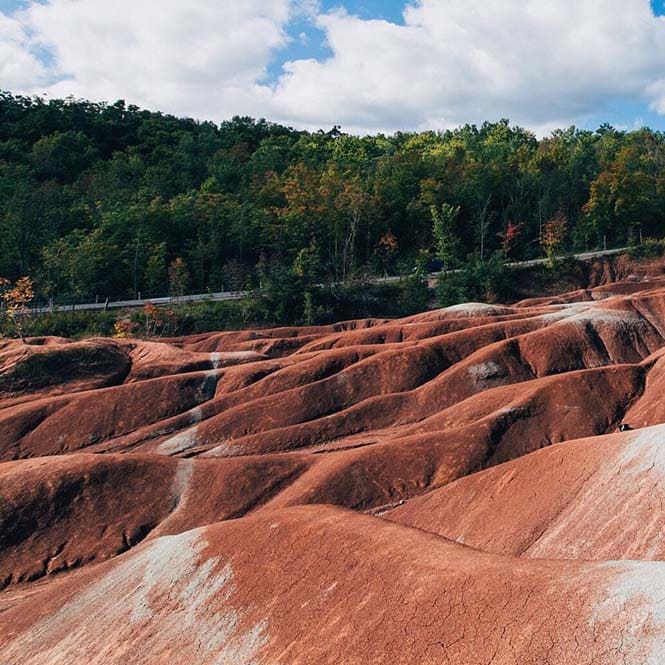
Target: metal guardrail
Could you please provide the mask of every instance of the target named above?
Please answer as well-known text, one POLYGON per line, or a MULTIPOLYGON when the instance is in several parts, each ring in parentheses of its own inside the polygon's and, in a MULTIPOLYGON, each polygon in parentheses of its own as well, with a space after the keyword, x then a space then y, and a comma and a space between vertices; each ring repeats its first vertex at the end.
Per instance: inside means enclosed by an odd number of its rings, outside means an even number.
POLYGON ((30 311, 36 314, 56 312, 87 311, 101 311, 123 309, 141 308, 148 304, 152 304, 156 306, 174 305, 192 302, 198 302, 206 300, 219 301, 240 299, 249 295, 251 291, 236 291, 232 292, 224 292, 188 295, 173 297, 167 296, 163 297, 88 303, 65 305, 50 305, 32 308, 30 311))
MULTIPOLYGON (((157 306, 176 305, 186 303, 209 301, 219 301, 238 300, 251 295, 251 291, 234 291, 188 295, 176 297, 164 296, 165 297, 112 301, 66 305, 53 305, 31 308, 31 313, 42 314, 54 312, 93 311, 99 311, 142 308, 148 303, 157 306)), ((626 252, 629 248, 618 248, 620 249, 602 250, 582 253, 574 255, 575 259, 583 261, 603 256, 615 255, 626 252)), ((545 264, 548 260, 543 258, 505 264, 509 267, 525 267, 545 264)), ((404 278, 400 276, 392 276, 390 277, 374 278, 369 281, 375 284, 397 283, 404 278)), ((436 279, 442 272, 428 274, 428 279, 436 279)), ((455 274, 461 270, 446 271, 450 274, 455 274)))

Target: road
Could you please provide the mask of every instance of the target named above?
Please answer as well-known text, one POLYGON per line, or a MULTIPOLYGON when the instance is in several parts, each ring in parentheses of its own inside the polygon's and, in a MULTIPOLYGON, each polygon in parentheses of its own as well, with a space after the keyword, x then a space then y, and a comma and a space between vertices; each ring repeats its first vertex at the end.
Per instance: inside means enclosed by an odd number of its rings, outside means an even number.
MULTIPOLYGON (((72 305, 58 305, 32 308, 31 312, 38 314, 60 311, 94 311, 141 308, 150 303, 156 306, 172 305, 205 301, 225 301, 241 299, 250 295, 252 291, 236 291, 234 292, 223 292, 189 295, 176 298, 167 296, 157 298, 88 303, 72 305)), ((602 250, 582 253, 574 255, 576 259, 583 261, 599 257, 620 254, 626 252, 629 248, 621 248, 610 250, 602 250)), ((508 267, 525 267, 545 264, 547 259, 536 259, 527 261, 508 263, 508 267)), ((404 276, 395 276, 393 277, 375 278, 370 281, 376 284, 396 283, 402 280, 404 276)), ((433 273, 428 276, 429 279, 435 279, 442 273, 433 273)))

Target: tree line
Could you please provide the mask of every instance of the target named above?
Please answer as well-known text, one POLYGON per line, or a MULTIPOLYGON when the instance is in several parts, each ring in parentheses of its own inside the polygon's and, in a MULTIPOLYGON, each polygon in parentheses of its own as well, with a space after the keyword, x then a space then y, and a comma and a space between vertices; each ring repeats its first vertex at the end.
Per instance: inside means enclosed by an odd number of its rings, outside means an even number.
POLYGON ((446 268, 500 256, 513 260, 528 259, 561 250, 581 250, 638 243, 641 238, 665 236, 665 134, 653 130, 622 131, 605 124, 596 131, 567 128, 540 140, 531 132, 504 121, 443 131, 357 137, 334 129, 312 133, 242 116, 218 125, 147 111, 121 101, 111 104, 23 97, 0 92, 0 276, 13 282, 29 274, 40 298, 89 300, 98 297, 125 297, 256 288, 270 281, 296 280, 304 301, 312 295, 307 285, 348 281, 364 275, 410 273, 436 259, 446 268))

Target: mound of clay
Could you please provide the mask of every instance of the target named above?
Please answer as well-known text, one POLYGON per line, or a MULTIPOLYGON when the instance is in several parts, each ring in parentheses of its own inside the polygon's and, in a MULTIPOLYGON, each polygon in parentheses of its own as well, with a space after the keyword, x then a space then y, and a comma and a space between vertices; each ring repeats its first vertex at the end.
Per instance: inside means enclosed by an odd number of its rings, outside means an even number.
POLYGON ((0 663, 35 665, 141 664, 460 663, 471 665, 655 665, 665 661, 665 620, 661 607, 665 592, 665 283, 654 270, 640 275, 629 261, 591 266, 589 289, 502 306, 471 303, 393 321, 369 320, 326 326, 206 334, 163 341, 42 339, 0 342, 0 663))
POLYGON ((511 462, 462 479, 411 501, 385 515, 386 519, 423 530, 481 550, 505 555, 544 559, 617 560, 624 559, 665 561, 665 511, 662 506, 665 495, 665 425, 602 437, 597 437, 556 445, 511 462))
POLYGON ((588 665, 622 662, 655 663, 665 647, 665 623, 657 607, 665 591, 659 564, 523 561, 482 553, 425 533, 373 518, 324 507, 296 508, 160 538, 114 561, 38 591, 30 600, 33 612, 26 613, 22 602, 0 614, 0 626, 5 642, 0 649, 0 659, 29 665, 45 663, 135 663, 142 665, 165 661, 204 665, 211 663, 484 663, 577 663, 588 665))
POLYGON ((7 344, 0 354, 0 396, 5 399, 20 396, 32 396, 45 391, 52 393, 82 391, 122 383, 127 376, 131 365, 130 357, 121 346, 109 340, 92 340, 85 342, 69 343, 65 340, 35 340, 40 343, 19 343, 7 344))

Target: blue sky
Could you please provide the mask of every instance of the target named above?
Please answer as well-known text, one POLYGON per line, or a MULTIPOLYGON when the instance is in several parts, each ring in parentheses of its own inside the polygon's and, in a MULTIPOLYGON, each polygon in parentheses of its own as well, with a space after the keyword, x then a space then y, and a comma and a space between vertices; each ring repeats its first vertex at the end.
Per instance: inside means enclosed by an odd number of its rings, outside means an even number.
POLYGON ((0 0, 0 19, 11 21, 18 8, 38 5, 27 21, 14 22, 0 36, 0 87, 27 94, 72 95, 99 100, 123 99, 143 106, 204 119, 220 120, 238 112, 314 129, 338 124, 357 133, 446 127, 507 117, 542 134, 569 123, 594 129, 605 121, 625 129, 645 125, 665 131, 665 21, 654 16, 665 16, 665 0, 640 0, 593 0, 608 9, 595 19, 582 9, 591 0, 553 0, 530 4, 538 9, 525 15, 525 0, 411 0, 415 8, 405 22, 405 0, 319 0, 313 12, 293 14, 292 8, 309 0, 244 0, 230 9, 217 0, 105 0, 40 0, 0 0), (201 64, 196 65, 189 45, 200 42, 201 64), (265 19, 259 35, 256 31, 256 18, 265 19), (135 32, 135 42, 128 47, 128 34, 135 32))
MULTIPOLYGON (((282 63, 287 60, 294 60, 306 58, 322 59, 330 56, 330 50, 326 45, 325 34, 314 25, 311 20, 302 19, 289 26, 288 32, 292 40, 290 45, 275 55, 270 64, 269 73, 272 80, 277 78, 281 70, 282 63), (303 43, 301 39, 301 35, 305 35, 307 40, 303 43)), ((332 11, 341 7, 350 13, 366 19, 383 19, 394 23, 403 24, 402 14, 405 3, 401 0, 352 0, 340 1, 322 0, 320 4, 322 12, 332 11)), ((663 4, 665 0, 656 0, 663 4)))
POLYGON ((19 0, 0 0, 0 11, 7 13, 9 13, 20 7, 25 3, 19 0))
MULTIPOLYGON (((382 18, 397 22, 401 22, 401 16, 404 3, 400 0, 353 0, 332 2, 328 0, 324 0, 321 4, 324 10, 328 10, 341 6, 345 7, 351 12, 367 18, 382 18)), ((6 12, 11 12, 25 4, 27 0, 0 0, 0 11, 6 12)), ((656 0, 661 6, 665 0, 656 0)))

